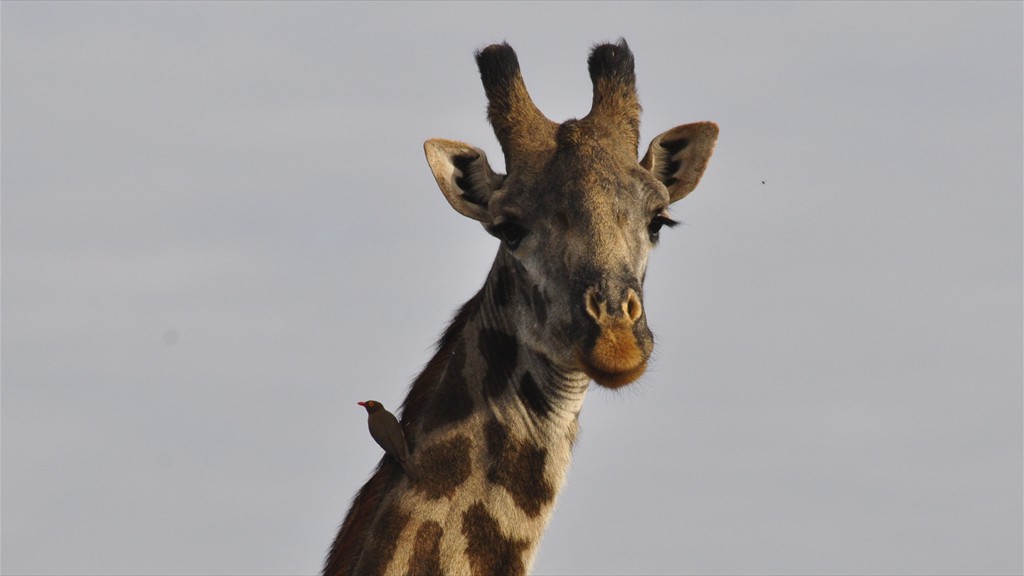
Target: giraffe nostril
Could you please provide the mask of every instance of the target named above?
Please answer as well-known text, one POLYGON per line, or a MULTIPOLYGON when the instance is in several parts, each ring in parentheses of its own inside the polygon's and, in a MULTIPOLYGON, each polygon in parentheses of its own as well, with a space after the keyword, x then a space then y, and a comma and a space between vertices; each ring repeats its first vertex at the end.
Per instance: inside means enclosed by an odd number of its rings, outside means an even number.
POLYGON ((590 287, 585 293, 585 308, 588 314, 595 320, 600 320, 603 315, 602 307, 603 301, 600 291, 593 287, 590 287))
POLYGON ((628 289, 627 297, 623 305, 623 311, 629 320, 635 323, 641 316, 643 312, 643 307, 639 297, 633 289, 628 289))

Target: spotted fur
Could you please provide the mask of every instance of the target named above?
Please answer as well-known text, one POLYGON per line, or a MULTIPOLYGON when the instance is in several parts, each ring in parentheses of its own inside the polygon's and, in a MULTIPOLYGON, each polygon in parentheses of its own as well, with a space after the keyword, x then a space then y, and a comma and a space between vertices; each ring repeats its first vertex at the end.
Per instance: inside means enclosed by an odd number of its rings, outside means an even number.
POLYGON ((554 489, 545 477, 547 450, 533 443, 513 437, 505 426, 493 421, 484 426, 487 447, 490 458, 490 464, 487 471, 487 480, 507 490, 516 505, 532 518, 536 517, 544 507, 552 503, 555 495, 554 489))
POLYGON ((429 499, 434 500, 452 496, 462 483, 468 479, 472 470, 471 454, 472 442, 469 437, 459 434, 440 442, 423 447, 417 461, 418 480, 415 488, 423 491, 429 499))
POLYGON ((413 553, 407 565, 406 576, 439 576, 443 574, 441 565, 440 544, 444 531, 440 524, 434 521, 427 521, 420 525, 416 533, 413 553))
POLYGON ((518 392, 523 403, 537 418, 545 418, 552 412, 552 404, 555 399, 549 397, 548 393, 541 389, 537 382, 531 373, 527 371, 520 377, 518 392))
POLYGON ((522 554, 527 545, 524 541, 507 536, 503 532, 497 519, 488 512, 488 507, 479 502, 469 507, 463 515, 462 532, 467 541, 467 554, 474 574, 489 575, 505 574, 510 575, 524 574, 526 569, 522 554))
POLYGON ((503 331, 485 328, 480 331, 478 339, 479 352, 486 365, 486 370, 483 381, 483 388, 486 398, 496 398, 503 394, 510 384, 512 375, 517 365, 519 350, 519 343, 515 337, 503 331))
POLYGON ((448 359, 448 363, 430 401, 433 409, 426 411, 422 423, 422 433, 427 434, 444 425, 455 425, 471 415, 474 408, 474 403, 465 374, 466 356, 466 343, 460 341, 454 346, 448 359))
POLYGON ((356 568, 357 573, 370 575, 383 574, 389 563, 399 543, 400 537, 412 517, 409 513, 400 511, 394 505, 384 509, 377 518, 372 535, 368 540, 366 549, 363 553, 356 568))

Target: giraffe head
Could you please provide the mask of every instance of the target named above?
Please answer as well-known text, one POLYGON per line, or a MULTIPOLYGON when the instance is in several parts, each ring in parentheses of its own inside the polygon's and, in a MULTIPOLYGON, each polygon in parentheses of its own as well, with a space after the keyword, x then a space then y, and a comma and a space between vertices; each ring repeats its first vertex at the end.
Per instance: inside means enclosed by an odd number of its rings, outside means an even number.
POLYGON ((650 251, 657 242, 662 227, 674 225, 667 208, 695 188, 715 147, 718 126, 708 121, 678 126, 654 138, 642 160, 638 160, 640 106, 636 94, 633 56, 625 42, 595 46, 588 61, 593 87, 593 107, 586 117, 558 124, 545 117, 534 105, 526 89, 514 50, 506 44, 488 46, 476 55, 489 106, 488 116, 503 151, 507 175, 493 171, 482 149, 450 140, 429 140, 424 144, 428 162, 444 195, 456 211, 479 222, 501 242, 495 270, 507 299, 515 299, 517 337, 564 370, 580 370, 602 386, 618 387, 636 380, 644 371, 654 344, 643 303, 643 284, 650 251))

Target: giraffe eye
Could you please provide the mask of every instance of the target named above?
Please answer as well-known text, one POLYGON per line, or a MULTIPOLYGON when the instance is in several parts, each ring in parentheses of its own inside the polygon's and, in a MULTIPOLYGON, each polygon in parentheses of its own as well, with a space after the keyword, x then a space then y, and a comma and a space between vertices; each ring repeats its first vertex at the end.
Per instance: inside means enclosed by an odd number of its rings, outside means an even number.
POLYGON ((509 250, 514 250, 518 247, 522 239, 527 235, 527 230, 521 226, 512 222, 505 222, 498 225, 491 230, 492 234, 500 239, 505 243, 509 250))
POLYGON ((657 243, 662 227, 664 226, 673 227, 679 223, 671 218, 663 211, 656 214, 652 219, 648 225, 648 232, 651 243, 657 243))

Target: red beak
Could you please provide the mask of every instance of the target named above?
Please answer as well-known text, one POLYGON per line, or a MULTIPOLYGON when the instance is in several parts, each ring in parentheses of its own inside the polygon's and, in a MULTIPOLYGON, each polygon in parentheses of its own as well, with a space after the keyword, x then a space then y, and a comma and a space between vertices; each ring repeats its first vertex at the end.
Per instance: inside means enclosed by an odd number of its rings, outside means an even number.
POLYGON ((358 405, 365 407, 366 403, 364 402, 357 402, 358 405))

